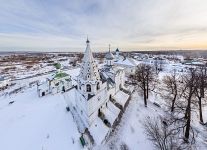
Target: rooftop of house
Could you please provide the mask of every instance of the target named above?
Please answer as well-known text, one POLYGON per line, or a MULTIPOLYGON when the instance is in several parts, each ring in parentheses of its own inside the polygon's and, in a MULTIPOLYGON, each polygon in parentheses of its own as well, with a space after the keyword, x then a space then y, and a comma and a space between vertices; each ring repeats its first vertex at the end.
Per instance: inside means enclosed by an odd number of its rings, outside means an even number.
POLYGON ((66 74, 68 73, 62 72, 57 73, 54 77, 55 78, 62 78, 70 75, 66 74))
POLYGON ((69 77, 69 80, 71 80, 71 76, 68 74, 64 72, 58 71, 60 72, 56 72, 58 73, 52 75, 52 76, 46 78, 51 81, 51 80, 64 78, 67 77, 69 77))
POLYGON ((127 66, 136 67, 139 63, 140 65, 140 62, 134 59, 130 58, 124 58, 126 59, 116 61, 115 64, 118 64, 127 66))

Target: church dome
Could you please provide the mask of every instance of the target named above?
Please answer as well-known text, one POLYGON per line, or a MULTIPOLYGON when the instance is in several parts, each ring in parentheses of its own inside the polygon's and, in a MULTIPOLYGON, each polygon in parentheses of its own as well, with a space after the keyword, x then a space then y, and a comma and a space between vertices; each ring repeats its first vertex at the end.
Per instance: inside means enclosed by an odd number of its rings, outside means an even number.
POLYGON ((117 47, 116 52, 119 52, 119 49, 117 47))
POLYGON ((110 52, 108 52, 105 56, 105 58, 109 60, 113 60, 114 59, 114 55, 110 52))

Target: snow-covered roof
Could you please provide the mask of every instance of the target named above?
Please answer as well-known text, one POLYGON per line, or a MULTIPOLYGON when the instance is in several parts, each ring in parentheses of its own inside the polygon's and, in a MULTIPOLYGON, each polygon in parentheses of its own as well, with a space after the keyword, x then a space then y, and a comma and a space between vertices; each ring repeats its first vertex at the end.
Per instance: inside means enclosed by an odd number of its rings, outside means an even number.
POLYGON ((105 117, 110 123, 112 125, 118 116, 120 111, 120 109, 115 106, 110 100, 108 103, 107 101, 107 107, 106 107, 103 109, 102 110, 105 116, 105 117))
POLYGON ((103 122, 99 117, 97 117, 92 124, 89 129, 90 132, 93 137, 93 140, 94 138, 96 144, 99 145, 100 145, 103 140, 104 140, 106 136, 109 131, 109 129, 103 122))
POLYGON ((62 78, 70 75, 66 74, 68 73, 62 72, 57 73, 54 77, 55 78, 62 78))
POLYGON ((124 107, 127 100, 128 100, 129 96, 129 95, 121 91, 117 92, 117 93, 114 97, 116 101, 117 102, 124 107))
POLYGON ((115 64, 125 65, 126 66, 136 67, 140 62, 134 59, 130 58, 126 58, 126 59, 116 61, 115 64))
POLYGON ((56 73, 46 78, 49 80, 59 79, 67 77, 70 79, 68 80, 71 80, 71 76, 68 74, 64 72, 59 71, 59 72, 56 73))
POLYGON ((105 56, 106 59, 109 60, 113 60, 114 59, 114 55, 109 51, 105 56))

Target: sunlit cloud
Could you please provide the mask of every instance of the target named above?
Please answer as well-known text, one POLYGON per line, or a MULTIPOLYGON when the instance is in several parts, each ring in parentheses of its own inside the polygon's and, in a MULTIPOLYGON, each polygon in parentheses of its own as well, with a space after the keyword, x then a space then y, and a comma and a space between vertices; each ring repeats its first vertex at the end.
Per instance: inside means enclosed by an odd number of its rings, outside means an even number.
POLYGON ((158 49, 207 49, 207 0, 145 0, 147 1, 139 0, 106 0, 102 1, 92 0, 32 0, 28 1, 22 0, 7 0, 9 1, 0 0, 0 51, 9 50, 29 50, 52 51, 83 51, 86 37, 88 35, 91 40, 93 50, 98 51, 107 50, 107 46, 110 42, 113 48, 118 47, 123 50, 158 49))

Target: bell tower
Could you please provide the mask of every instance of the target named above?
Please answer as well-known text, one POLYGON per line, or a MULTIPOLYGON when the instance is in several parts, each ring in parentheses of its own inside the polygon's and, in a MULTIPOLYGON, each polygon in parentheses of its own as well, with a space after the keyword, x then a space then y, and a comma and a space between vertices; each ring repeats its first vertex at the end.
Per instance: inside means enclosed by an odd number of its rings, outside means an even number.
POLYGON ((87 37, 86 44, 86 48, 83 59, 81 67, 79 76, 78 77, 78 88, 81 94, 84 95, 85 98, 88 99, 93 96, 97 94, 96 93, 100 88, 100 83, 101 85, 100 78, 100 77, 97 65, 93 57, 92 52, 90 46, 90 42, 87 37))
POLYGON ((114 56, 111 52, 110 47, 110 43, 109 45, 109 50, 105 57, 106 61, 106 65, 109 66, 113 66, 114 64, 114 56))

